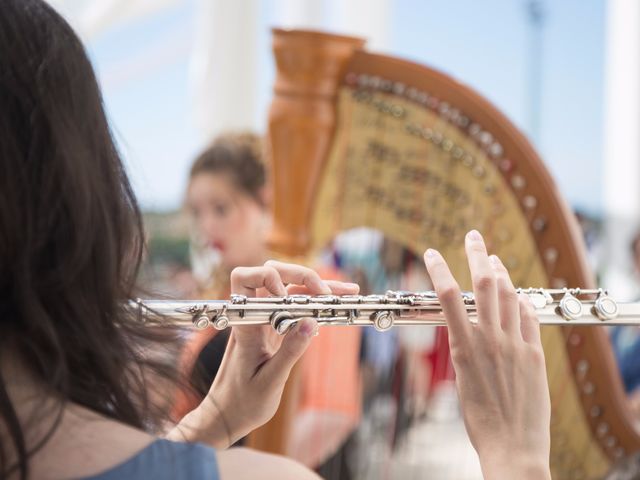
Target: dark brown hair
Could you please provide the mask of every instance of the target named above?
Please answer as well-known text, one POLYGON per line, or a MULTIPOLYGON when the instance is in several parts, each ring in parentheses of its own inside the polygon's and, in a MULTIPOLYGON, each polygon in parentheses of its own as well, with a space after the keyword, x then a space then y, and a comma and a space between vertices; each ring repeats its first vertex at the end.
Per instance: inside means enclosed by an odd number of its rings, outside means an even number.
MULTIPOLYGON (((42 0, 1 0, 0 5, 0 355, 10 352, 40 383, 61 399, 59 412, 66 402, 73 402, 140 429, 152 425, 161 413, 149 400, 145 378, 173 378, 172 370, 163 362, 143 357, 144 348, 176 337, 166 329, 144 328, 128 305, 132 296, 144 246, 140 211, 108 127, 96 78, 82 45, 70 26, 42 0)), ((24 479, 28 474, 29 455, 38 447, 25 445, 25 436, 7 391, 6 379, 0 377, 0 419, 10 437, 0 439, 0 478, 17 470, 24 479), (17 464, 8 465, 8 451, 17 453, 17 464)))
POLYGON ((266 167, 263 160, 264 156, 261 138, 255 134, 246 132, 236 133, 230 132, 219 136, 207 149, 200 154, 191 167, 190 175, 191 179, 202 173, 225 174, 229 175, 235 186, 252 197, 262 205, 261 191, 266 183, 266 167))

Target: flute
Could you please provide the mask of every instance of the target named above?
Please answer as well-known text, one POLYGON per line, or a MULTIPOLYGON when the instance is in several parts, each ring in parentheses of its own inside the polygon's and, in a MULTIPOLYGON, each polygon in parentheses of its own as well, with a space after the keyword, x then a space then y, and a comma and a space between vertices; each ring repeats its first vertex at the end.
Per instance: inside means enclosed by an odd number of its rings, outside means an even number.
MULTIPOLYGON (((379 331, 387 331, 395 325, 447 325, 437 294, 433 291, 417 292, 389 291, 382 295, 319 295, 289 295, 281 297, 264 297, 254 298, 233 294, 229 300, 138 300, 132 302, 132 307, 138 311, 142 320, 148 315, 158 314, 171 319, 179 324, 191 325, 198 329, 214 328, 221 330, 234 326, 251 325, 271 325, 277 333, 283 335, 302 318, 315 318, 319 325, 372 326, 379 331)), ((611 298, 606 290, 572 288, 554 289, 529 288, 516 290, 528 296, 542 325, 640 325, 640 303, 620 303, 611 298)), ((477 313, 473 292, 462 292, 462 299, 471 322, 477 322, 477 313)))

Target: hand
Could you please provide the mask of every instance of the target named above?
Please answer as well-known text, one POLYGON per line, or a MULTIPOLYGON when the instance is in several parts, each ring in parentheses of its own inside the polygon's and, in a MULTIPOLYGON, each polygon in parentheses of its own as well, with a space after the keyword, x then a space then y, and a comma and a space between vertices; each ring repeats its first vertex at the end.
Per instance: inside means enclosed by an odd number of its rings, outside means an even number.
MULTIPOLYGON (((233 327, 219 371, 210 390, 200 406, 185 417, 176 428, 184 439, 191 441, 204 441, 222 449, 228 446, 271 419, 277 410, 286 381, 293 366, 307 348, 317 328, 316 320, 308 318, 300 320, 285 336, 278 335, 271 326, 249 326, 233 327)), ((291 293, 326 294, 346 295, 358 293, 359 287, 355 284, 321 280, 317 273, 305 267, 268 260, 263 267, 242 267, 234 269, 231 275, 231 292, 252 297, 270 294, 281 296, 291 293)))
POLYGON ((534 310, 526 296, 518 297, 506 269, 496 256, 488 257, 483 240, 478 232, 472 231, 466 235, 465 245, 471 274, 477 312, 477 324, 470 323, 459 288, 442 256, 436 250, 426 250, 425 262, 442 306, 449 330, 449 340, 452 360, 456 373, 456 382, 466 428, 472 443, 478 453, 485 478, 503 479, 508 478, 551 478, 549 470, 550 438, 550 400, 539 326, 534 310))

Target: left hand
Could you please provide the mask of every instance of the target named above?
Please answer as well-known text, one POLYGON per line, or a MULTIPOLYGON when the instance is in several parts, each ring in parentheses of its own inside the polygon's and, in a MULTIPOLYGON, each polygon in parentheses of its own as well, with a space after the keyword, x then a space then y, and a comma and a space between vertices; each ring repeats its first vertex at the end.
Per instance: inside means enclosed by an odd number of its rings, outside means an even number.
POLYGON ((472 443, 478 454, 485 479, 550 479, 549 465, 550 443, 550 400, 539 324, 534 310, 526 295, 519 298, 506 269, 496 256, 488 256, 483 239, 477 231, 467 233, 465 244, 473 286, 477 318, 476 325, 470 323, 459 287, 442 256, 436 250, 428 250, 425 255, 425 262, 444 312, 448 327, 451 356, 456 374, 456 383, 466 428, 472 443))
MULTIPOLYGON (((315 320, 309 318, 300 320, 285 336, 278 335, 270 325, 233 327, 229 341, 219 370, 212 386, 202 403, 182 420, 177 428, 182 437, 190 441, 204 441, 220 448, 227 447, 271 419, 277 410, 285 384, 293 366, 305 351, 316 331, 317 325, 315 320)), ((283 296, 292 293, 349 295, 358 293, 359 285, 334 281, 323 281, 315 271, 305 267, 270 260, 261 267, 238 267, 231 274, 231 292, 251 297, 271 295, 283 296)))

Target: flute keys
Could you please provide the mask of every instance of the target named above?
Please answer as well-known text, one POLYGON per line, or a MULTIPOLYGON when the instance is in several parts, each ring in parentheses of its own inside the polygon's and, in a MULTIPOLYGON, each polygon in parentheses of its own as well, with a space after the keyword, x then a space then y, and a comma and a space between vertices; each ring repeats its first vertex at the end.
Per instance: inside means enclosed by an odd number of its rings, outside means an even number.
POLYGON ((560 300, 559 305, 560 314, 567 320, 575 320, 579 318, 582 314, 582 302, 572 295, 568 293, 560 300))
POLYGON ((534 307, 536 309, 541 309, 546 307, 549 302, 546 296, 542 293, 535 292, 533 293, 528 294, 529 299, 531 303, 534 307))
POLYGON ((276 311, 271 315, 270 320, 270 324, 279 335, 283 335, 287 333, 289 329, 293 327, 297 322, 297 321, 293 319, 293 315, 287 311, 276 311))
POLYGON ((193 320, 193 323, 196 329, 201 330, 208 328, 210 325, 210 321, 209 317, 205 314, 199 314, 201 315, 196 315, 193 320))
POLYGON ((231 294, 231 302, 234 304, 246 304, 248 299, 247 296, 243 295, 235 294, 231 294))
POLYGON ((228 316, 222 314, 218 316, 214 322, 214 327, 218 330, 222 330, 226 329, 229 325, 229 320, 228 316))
POLYGON ((378 311, 373 314, 372 317, 374 328, 378 331, 382 332, 387 331, 393 327, 394 321, 394 317, 392 312, 388 311, 378 311))
POLYGON ((616 302, 610 297, 605 294, 601 294, 595 301, 593 309, 596 315, 600 320, 604 321, 614 319, 618 314, 618 306, 616 302))

